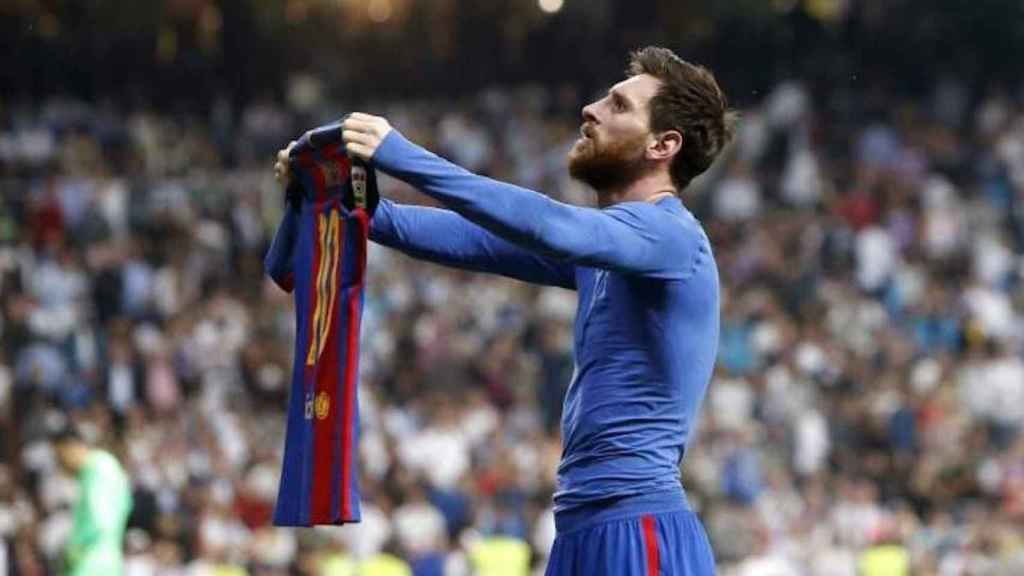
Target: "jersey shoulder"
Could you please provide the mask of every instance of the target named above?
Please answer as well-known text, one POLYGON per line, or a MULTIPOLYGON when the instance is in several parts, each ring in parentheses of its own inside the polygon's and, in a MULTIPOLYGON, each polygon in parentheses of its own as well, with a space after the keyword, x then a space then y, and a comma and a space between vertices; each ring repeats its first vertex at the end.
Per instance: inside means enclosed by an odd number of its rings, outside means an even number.
POLYGON ((90 476, 101 481, 106 480, 119 480, 126 475, 121 465, 115 456, 103 450, 96 450, 92 456, 89 465, 90 476))
POLYGON ((618 203, 605 209, 605 212, 623 221, 651 231, 657 233, 680 238, 689 238, 694 241, 707 239, 701 224, 691 212, 676 198, 667 198, 656 203, 635 201, 618 203))
POLYGON ((618 219, 631 225, 656 242, 663 250, 664 258, 675 260, 680 268, 683 281, 699 270, 701 262, 707 259, 713 259, 709 240, 700 222, 682 203, 678 198, 666 198, 656 203, 644 202, 624 202, 605 209, 618 219))

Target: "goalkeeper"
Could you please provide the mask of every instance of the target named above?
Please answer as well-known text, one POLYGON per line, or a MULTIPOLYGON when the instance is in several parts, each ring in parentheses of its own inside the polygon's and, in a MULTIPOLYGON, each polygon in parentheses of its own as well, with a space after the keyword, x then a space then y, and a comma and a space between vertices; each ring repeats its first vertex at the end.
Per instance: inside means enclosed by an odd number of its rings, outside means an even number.
POLYGON ((70 576, 119 576, 123 574, 123 541, 128 517, 132 507, 131 487, 127 475, 115 457, 106 451, 93 447, 70 426, 65 426, 53 436, 59 464, 67 471, 78 476, 79 496, 73 510, 73 525, 65 550, 65 575, 70 576))

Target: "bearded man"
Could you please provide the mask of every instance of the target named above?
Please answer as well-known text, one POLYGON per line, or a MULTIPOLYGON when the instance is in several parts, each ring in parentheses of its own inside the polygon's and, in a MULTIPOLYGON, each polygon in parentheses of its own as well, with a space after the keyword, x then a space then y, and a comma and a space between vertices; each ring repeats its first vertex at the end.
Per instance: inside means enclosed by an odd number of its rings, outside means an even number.
MULTIPOLYGON (((680 478, 680 466, 715 364, 719 330, 719 279, 711 247, 703 228, 683 204, 683 193, 693 178, 706 171, 733 135, 734 114, 711 72, 656 46, 632 53, 627 78, 611 87, 604 97, 583 108, 580 135, 568 155, 570 175, 595 189, 597 208, 560 203, 543 194, 470 173, 406 140, 381 117, 354 112, 342 124, 346 151, 441 202, 446 209, 401 205, 382 199, 370 225, 370 240, 440 264, 578 291, 574 337, 575 369, 563 405, 561 459, 554 502, 557 535, 547 568, 547 575, 628 576, 678 575, 704 576, 715 572, 712 550, 701 523, 689 507, 680 478)), ((288 182, 288 149, 281 151, 275 169, 280 180, 288 182)))

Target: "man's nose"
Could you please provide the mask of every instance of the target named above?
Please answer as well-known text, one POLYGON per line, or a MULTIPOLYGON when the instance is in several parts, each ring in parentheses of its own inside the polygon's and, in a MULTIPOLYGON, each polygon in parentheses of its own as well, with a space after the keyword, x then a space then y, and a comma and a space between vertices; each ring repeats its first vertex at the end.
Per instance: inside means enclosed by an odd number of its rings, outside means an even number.
POLYGON ((585 122, 597 123, 597 117, 595 111, 595 104, 592 103, 586 106, 582 109, 582 117, 585 122))

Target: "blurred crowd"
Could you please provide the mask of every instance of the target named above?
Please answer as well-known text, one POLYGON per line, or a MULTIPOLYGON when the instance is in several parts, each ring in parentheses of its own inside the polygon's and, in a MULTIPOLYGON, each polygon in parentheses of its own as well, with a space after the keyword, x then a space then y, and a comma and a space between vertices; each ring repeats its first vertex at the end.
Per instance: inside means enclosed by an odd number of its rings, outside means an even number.
MULTIPOLYGON (((364 522, 343 528, 275 529, 269 525, 279 475, 294 333, 292 299, 263 277, 262 258, 285 202, 270 170, 276 149, 346 105, 317 101, 316 86, 300 79, 286 102, 260 101, 241 108, 219 100, 201 115, 60 100, 3 103, 0 120, 0 575, 38 575, 58 572, 76 486, 56 465, 46 433, 68 420, 123 462, 133 482, 135 503, 125 544, 128 575, 515 576, 541 573, 554 536, 551 497, 558 458, 561 399, 572 372, 573 292, 440 268, 376 246, 370 250, 362 342, 360 467, 364 522)), ((947 79, 926 100, 827 92, 785 81, 744 113, 738 140, 684 198, 709 232, 721 273, 723 297, 719 363, 682 468, 683 484, 709 531, 724 576, 869 576, 906 562, 917 575, 972 576, 1024 574, 1024 106, 1017 95, 992 88, 979 95, 947 79)), ((412 139, 473 170, 579 204, 591 202, 588 191, 567 177, 564 156, 577 134, 579 106, 590 96, 565 87, 488 90, 462 102, 404 101, 370 107, 412 139)), ((402 201, 427 202, 407 186, 383 176, 383 194, 402 201)))

